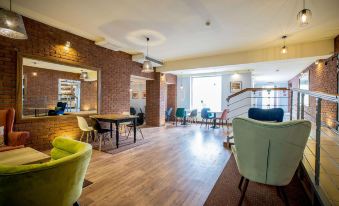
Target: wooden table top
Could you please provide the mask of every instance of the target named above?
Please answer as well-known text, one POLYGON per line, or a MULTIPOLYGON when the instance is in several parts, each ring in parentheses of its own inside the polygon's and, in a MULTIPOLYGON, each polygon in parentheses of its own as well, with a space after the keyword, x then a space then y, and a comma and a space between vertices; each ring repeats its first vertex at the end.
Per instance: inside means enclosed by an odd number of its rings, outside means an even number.
POLYGON ((47 155, 32 148, 28 147, 23 147, 25 148, 21 148, 2 152, 0 152, 0 164, 11 165, 22 165, 26 164, 39 163, 50 160, 50 156, 47 155))
POLYGON ((95 115, 89 116, 92 118, 104 120, 118 120, 133 119, 138 118, 138 116, 132 115, 115 114, 103 114, 101 115, 95 115))

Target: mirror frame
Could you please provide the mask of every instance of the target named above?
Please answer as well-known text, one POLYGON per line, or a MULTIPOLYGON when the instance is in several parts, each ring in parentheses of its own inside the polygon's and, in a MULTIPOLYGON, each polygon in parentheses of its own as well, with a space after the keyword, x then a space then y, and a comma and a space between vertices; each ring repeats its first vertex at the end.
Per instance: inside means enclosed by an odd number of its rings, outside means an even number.
MULTIPOLYGON (((24 122, 28 121, 29 122, 43 119, 60 118, 75 116, 76 116, 76 114, 56 116, 44 116, 40 117, 28 118, 23 117, 23 107, 22 96, 23 98, 22 89, 23 66, 23 58, 29 58, 47 62, 59 64, 67 66, 72 66, 81 67, 85 69, 97 71, 97 112, 94 114, 100 114, 101 108, 100 110, 101 104, 101 69, 81 64, 78 64, 71 61, 63 60, 58 59, 60 58, 50 57, 43 57, 36 55, 27 54, 18 52, 17 55, 17 77, 16 82, 17 80, 16 89, 16 117, 15 117, 17 122, 24 122)), ((83 116, 89 115, 87 114, 79 114, 83 116)))

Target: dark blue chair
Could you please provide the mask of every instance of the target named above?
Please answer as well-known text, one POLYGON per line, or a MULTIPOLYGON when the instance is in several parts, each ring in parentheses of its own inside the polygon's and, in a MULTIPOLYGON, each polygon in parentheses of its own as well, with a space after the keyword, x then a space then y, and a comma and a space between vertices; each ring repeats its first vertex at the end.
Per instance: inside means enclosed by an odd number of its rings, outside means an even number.
POLYGON ((209 126, 208 121, 212 120, 214 118, 213 114, 212 114, 208 111, 210 111, 210 108, 203 108, 201 111, 201 115, 202 121, 200 127, 201 127, 204 122, 205 119, 206 125, 206 127, 207 125, 209 129, 209 126))
POLYGON ((135 108, 134 107, 130 107, 130 114, 132 115, 136 115, 136 113, 137 113, 135 108))
POLYGON ((58 102, 56 108, 55 106, 55 110, 49 110, 48 112, 48 116, 50 116, 63 115, 65 111, 67 104, 67 103, 62 102, 58 102))
POLYGON ((171 120, 170 119, 172 112, 173 108, 171 107, 167 109, 165 113, 166 120, 167 122, 171 120))
POLYGON ((248 111, 248 116, 249 118, 261 121, 267 121, 278 122, 282 122, 283 120, 284 114, 284 110, 281 108, 264 109, 256 108, 250 108, 248 111))

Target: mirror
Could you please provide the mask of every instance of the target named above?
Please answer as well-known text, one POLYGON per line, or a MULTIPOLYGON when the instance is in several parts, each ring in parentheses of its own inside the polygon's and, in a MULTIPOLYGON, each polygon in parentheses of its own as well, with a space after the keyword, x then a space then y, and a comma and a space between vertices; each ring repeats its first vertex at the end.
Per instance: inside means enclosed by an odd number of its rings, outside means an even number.
POLYGON ((98 71, 80 67, 53 62, 32 58, 22 57, 21 63, 22 63, 20 74, 21 74, 21 93, 19 96, 21 100, 20 104, 21 114, 21 118, 31 118, 83 114, 94 114, 98 113, 98 71))

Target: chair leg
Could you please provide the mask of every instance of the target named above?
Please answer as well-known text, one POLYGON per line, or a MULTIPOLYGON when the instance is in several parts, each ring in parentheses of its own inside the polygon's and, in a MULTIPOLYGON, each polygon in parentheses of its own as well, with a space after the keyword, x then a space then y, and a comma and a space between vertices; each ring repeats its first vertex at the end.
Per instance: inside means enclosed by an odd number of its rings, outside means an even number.
POLYGON ((82 130, 82 134, 80 138, 80 141, 82 141, 82 139, 84 136, 85 132, 83 131, 82 130))
POLYGON ((89 135, 90 137, 90 132, 87 131, 86 134, 86 141, 88 144, 89 135))
POLYGON ((175 117, 175 124, 177 127, 177 117, 175 117))
POLYGON ((201 122, 200 127, 203 125, 204 119, 202 119, 201 122))
POLYGON ((284 187, 280 186, 278 186, 278 188, 281 194, 282 194, 282 198, 286 206, 290 206, 289 205, 288 199, 286 193, 284 189, 284 187))
POLYGON ((241 192, 241 188, 243 183, 244 177, 242 176, 239 183, 238 188, 241 192))
POLYGON ((126 139, 128 139, 132 128, 129 128, 128 134, 126 139))
POLYGON ((72 205, 75 206, 79 206, 81 205, 77 202, 76 202, 72 205))
POLYGON ((100 135, 99 140, 99 151, 101 151, 102 140, 102 136, 104 135, 100 135))
POLYGON ((249 183, 249 180, 247 179, 245 179, 244 188, 243 186, 241 196, 239 201, 238 206, 241 206, 244 198, 245 196, 246 191, 249 183))
POLYGON ((138 128, 140 133, 142 137, 142 139, 144 139, 143 132, 142 134, 141 128, 138 128))

